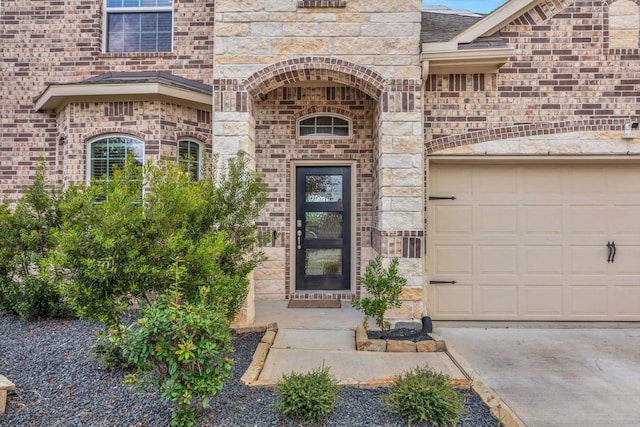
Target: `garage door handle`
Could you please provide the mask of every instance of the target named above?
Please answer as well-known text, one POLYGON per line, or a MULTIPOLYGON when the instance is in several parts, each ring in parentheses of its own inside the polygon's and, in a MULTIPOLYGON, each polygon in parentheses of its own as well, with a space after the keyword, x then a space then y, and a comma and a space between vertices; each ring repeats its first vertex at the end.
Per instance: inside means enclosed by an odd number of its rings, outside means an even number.
POLYGON ((611 262, 612 264, 615 260, 615 258, 617 250, 616 246, 614 241, 612 241, 611 243, 612 251, 611 262))
POLYGON ((431 284, 455 284, 458 282, 454 281, 439 281, 436 280, 428 282, 431 284))
POLYGON ((614 241, 610 242, 607 242, 607 246, 609 250, 609 253, 607 261, 610 263, 612 263, 615 261, 615 257, 617 252, 617 249, 614 241))

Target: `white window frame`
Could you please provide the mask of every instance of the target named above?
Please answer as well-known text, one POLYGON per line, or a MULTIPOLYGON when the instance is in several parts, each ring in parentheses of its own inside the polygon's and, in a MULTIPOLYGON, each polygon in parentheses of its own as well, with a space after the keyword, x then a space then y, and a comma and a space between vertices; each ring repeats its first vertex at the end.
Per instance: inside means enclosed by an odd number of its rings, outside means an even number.
POLYGON ((306 115, 297 120, 296 125, 296 132, 297 138, 302 139, 341 139, 350 138, 352 135, 352 120, 349 118, 340 114, 330 113, 316 113, 312 114, 306 115), (301 135, 300 131, 301 127, 301 122, 315 117, 329 117, 336 118, 347 121, 347 135, 321 134, 301 135))
POLYGON ((103 15, 103 35, 102 39, 103 53, 133 54, 140 53, 153 53, 160 54, 173 52, 174 44, 174 24, 173 1, 171 2, 171 6, 141 7, 107 7, 108 0, 104 0, 103 15), (145 12, 171 12, 171 45, 169 51, 134 51, 130 52, 118 51, 109 51, 108 46, 109 30, 108 26, 109 22, 108 18, 109 14, 116 13, 143 13, 145 12))
POLYGON ((191 144, 196 144, 198 148, 197 151, 198 155, 197 164, 197 175, 196 180, 202 179, 202 165, 203 147, 203 143, 193 138, 179 138, 177 142, 177 146, 176 150, 177 154, 177 161, 179 166, 182 166, 182 163, 185 162, 192 163, 194 160, 187 160, 181 159, 180 154, 180 142, 187 142, 191 144))
POLYGON ((127 134, 105 134, 87 141, 87 154, 86 158, 87 164, 86 177, 86 181, 87 185, 90 185, 92 180, 92 162, 93 158, 92 153, 92 148, 93 144, 109 138, 126 138, 140 144, 142 148, 142 151, 140 160, 142 165, 144 165, 145 159, 145 145, 144 141, 140 139, 127 134))

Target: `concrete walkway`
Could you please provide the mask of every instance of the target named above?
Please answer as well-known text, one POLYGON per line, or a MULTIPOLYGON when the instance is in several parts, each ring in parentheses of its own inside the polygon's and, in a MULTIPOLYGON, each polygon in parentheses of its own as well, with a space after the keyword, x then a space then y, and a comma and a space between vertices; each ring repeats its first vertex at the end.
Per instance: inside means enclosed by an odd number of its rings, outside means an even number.
POLYGON ((640 327, 639 323, 605 324, 591 323, 582 324, 540 323, 517 324, 501 323, 469 324, 453 322, 442 323, 434 322, 435 332, 444 337, 453 356, 472 376, 478 378, 495 391, 528 427, 622 427, 640 426, 640 327))
POLYGON ((286 301, 259 301, 256 305, 256 318, 255 325, 265 325, 276 322, 279 328, 259 376, 258 383, 263 384, 276 383, 285 373, 296 372, 308 372, 323 365, 330 368, 330 372, 343 384, 366 386, 388 385, 393 377, 416 366, 427 365, 464 383, 466 378, 446 353, 384 353, 356 351, 355 340, 355 329, 357 324, 362 323, 363 317, 361 313, 351 308, 349 302, 343 302, 341 309, 286 309, 286 301))

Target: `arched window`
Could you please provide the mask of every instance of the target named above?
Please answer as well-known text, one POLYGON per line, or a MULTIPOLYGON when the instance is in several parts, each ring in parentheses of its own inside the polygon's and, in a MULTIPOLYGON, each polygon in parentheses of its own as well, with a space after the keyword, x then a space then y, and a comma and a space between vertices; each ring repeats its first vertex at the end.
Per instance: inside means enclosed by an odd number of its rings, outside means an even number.
POLYGON ((178 141, 178 162, 183 169, 191 174, 192 180, 196 180, 200 179, 201 173, 201 144, 197 141, 186 139, 178 141))
POLYGON ((137 139, 128 136, 120 135, 114 135, 112 136, 102 137, 89 143, 90 150, 88 173, 88 180, 97 179, 110 179, 115 168, 122 167, 127 157, 132 153, 135 157, 135 163, 139 165, 143 164, 144 143, 137 139))
POLYGON ((351 134, 350 128, 351 124, 349 120, 343 117, 335 115, 313 115, 311 116, 303 117, 298 122, 298 136, 302 138, 315 137, 349 137, 351 134))

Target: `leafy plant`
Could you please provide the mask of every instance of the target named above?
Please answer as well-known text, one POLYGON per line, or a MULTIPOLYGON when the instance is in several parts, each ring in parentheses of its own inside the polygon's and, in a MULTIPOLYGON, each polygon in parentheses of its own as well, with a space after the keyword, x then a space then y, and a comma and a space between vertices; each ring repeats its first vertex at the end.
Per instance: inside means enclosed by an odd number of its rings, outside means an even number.
POLYGON ((339 387, 335 378, 329 374, 329 368, 323 365, 305 374, 295 373, 285 374, 277 384, 275 389, 280 398, 275 407, 284 415, 303 421, 309 422, 316 421, 328 415, 331 411, 338 398, 339 387))
POLYGON ((427 421, 436 426, 455 426, 460 415, 465 412, 464 403, 464 397, 452 387, 449 376, 435 371, 425 366, 415 368, 396 377, 394 384, 390 389, 388 394, 382 397, 385 408, 389 411, 400 415, 407 419, 409 424, 427 421))
POLYGON ((193 182, 189 174, 174 162, 145 165, 144 170, 131 159, 107 181, 97 181, 88 187, 75 187, 68 190, 62 205, 63 222, 59 235, 60 244, 55 258, 59 273, 65 279, 64 294, 81 316, 90 320, 106 322, 111 328, 117 326, 122 312, 134 302, 141 301, 153 305, 156 297, 168 291, 172 286, 173 261, 179 258, 189 280, 180 284, 181 298, 189 302, 199 302, 201 286, 209 287, 206 304, 211 306, 230 323, 244 303, 249 287, 248 275, 264 257, 257 247, 258 236, 255 220, 266 201, 266 191, 259 176, 248 170, 246 156, 240 155, 227 163, 226 169, 207 171, 203 179, 193 182))
POLYGON ((138 386, 145 384, 152 384, 159 387, 161 396, 175 403, 171 424, 177 426, 191 426, 198 422, 203 408, 207 408, 211 397, 221 392, 225 381, 231 379, 233 360, 228 357, 232 351, 231 342, 231 334, 225 318, 211 309, 206 303, 209 290, 206 286, 201 288, 201 300, 196 303, 184 302, 177 285, 180 277, 186 271, 176 265, 176 285, 169 295, 160 297, 155 306, 148 306, 143 310, 140 319, 128 328, 121 327, 117 340, 118 346, 123 349, 128 361, 138 370, 127 376, 125 382, 138 386))
POLYGON ((42 317, 66 316, 72 313, 64 303, 58 288, 58 283, 49 272, 49 257, 57 244, 54 233, 60 224, 59 206, 60 198, 56 188, 47 188, 44 163, 42 161, 38 166, 34 180, 25 193, 18 201, 12 213, 7 206, 0 206, 0 307, 27 320, 42 317))
POLYGON ((377 256, 371 264, 367 265, 365 272, 358 280, 372 297, 367 297, 359 299, 353 297, 351 303, 353 307, 363 312, 365 316, 374 318, 377 326, 380 327, 383 338, 387 336, 390 325, 385 319, 385 315, 388 310, 392 308, 398 308, 401 304, 399 298, 403 287, 406 283, 406 279, 398 275, 398 258, 392 259, 389 268, 385 269, 382 264, 380 256, 377 256))

